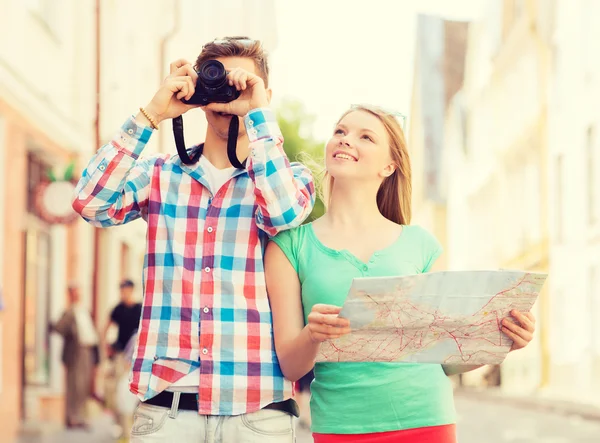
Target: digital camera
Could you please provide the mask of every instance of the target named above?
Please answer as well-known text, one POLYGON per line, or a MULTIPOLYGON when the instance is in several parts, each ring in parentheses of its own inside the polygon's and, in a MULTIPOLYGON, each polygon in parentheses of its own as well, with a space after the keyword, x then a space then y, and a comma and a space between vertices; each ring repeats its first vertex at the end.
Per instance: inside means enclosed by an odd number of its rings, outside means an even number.
POLYGON ((207 60, 200 65, 197 73, 198 77, 193 96, 188 100, 182 100, 184 103, 194 105, 206 105, 210 103, 227 103, 236 99, 240 96, 241 92, 236 89, 235 86, 229 86, 227 79, 227 72, 223 64, 217 60, 207 60))

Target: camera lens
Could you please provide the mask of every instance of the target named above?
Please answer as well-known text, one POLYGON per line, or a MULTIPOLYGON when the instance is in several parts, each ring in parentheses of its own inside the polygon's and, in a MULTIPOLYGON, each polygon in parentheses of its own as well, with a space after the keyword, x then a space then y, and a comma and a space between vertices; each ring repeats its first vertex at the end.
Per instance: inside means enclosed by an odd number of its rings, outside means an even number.
POLYGON ((199 78, 206 86, 214 88, 218 87, 225 83, 227 74, 223 64, 216 60, 206 60, 200 67, 198 74, 199 78))

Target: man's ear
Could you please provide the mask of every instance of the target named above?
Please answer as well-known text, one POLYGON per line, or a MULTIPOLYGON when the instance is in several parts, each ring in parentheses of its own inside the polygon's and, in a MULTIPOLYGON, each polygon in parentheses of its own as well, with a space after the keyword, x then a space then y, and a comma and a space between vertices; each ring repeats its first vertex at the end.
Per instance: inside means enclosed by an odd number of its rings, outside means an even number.
POLYGON ((380 173, 382 177, 386 178, 392 175, 397 168, 397 167, 394 163, 390 163, 383 169, 381 173, 380 173))
POLYGON ((270 105, 271 102, 272 96, 272 89, 268 88, 266 89, 267 99, 270 105))

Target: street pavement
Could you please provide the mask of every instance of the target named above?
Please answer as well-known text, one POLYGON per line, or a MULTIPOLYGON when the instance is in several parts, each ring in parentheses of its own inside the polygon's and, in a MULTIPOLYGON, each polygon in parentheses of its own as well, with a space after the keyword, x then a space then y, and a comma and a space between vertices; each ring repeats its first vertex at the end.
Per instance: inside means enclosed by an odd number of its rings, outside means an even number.
POLYGON ((478 400, 457 395, 456 399, 458 439, 458 443, 600 443, 600 420, 584 420, 578 416, 569 416, 531 408, 519 407, 510 404, 495 402, 491 400, 478 400))
MULTIPOLYGON (((492 399, 481 399, 466 397, 459 394, 455 397, 458 417, 458 443, 600 443, 600 420, 587 420, 574 415, 570 416, 533 408, 512 405, 505 402, 497 402, 492 399)), ((110 443, 114 441, 110 438, 111 421, 107 416, 103 416, 94 422, 92 432, 77 431, 63 432, 49 435, 44 438, 34 438, 20 439, 18 443, 110 443)), ((302 427, 297 427, 297 443, 312 443, 310 432, 302 427)))

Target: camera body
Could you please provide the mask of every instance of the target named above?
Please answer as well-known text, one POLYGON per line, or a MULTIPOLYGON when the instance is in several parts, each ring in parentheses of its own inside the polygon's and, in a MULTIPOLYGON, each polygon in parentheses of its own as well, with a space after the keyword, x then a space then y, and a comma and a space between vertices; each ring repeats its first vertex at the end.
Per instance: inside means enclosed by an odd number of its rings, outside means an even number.
POLYGON ((236 89, 235 86, 229 86, 227 79, 227 72, 223 64, 217 60, 207 60, 200 65, 197 73, 198 77, 193 96, 188 100, 181 100, 186 104, 203 106, 212 103, 227 103, 236 99, 240 96, 241 92, 236 89))

